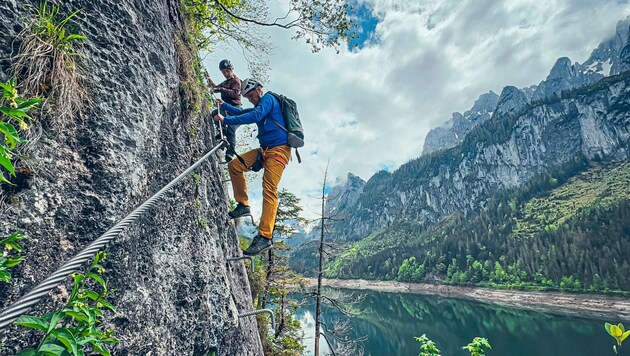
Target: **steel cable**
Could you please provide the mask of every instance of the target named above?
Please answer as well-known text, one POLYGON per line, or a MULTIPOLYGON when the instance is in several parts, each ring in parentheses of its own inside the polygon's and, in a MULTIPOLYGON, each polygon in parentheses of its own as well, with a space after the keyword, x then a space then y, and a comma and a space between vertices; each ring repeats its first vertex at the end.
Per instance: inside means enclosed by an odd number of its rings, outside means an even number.
POLYGON ((162 195, 191 172, 198 167, 214 153, 227 143, 222 139, 219 143, 201 158, 142 204, 135 209, 122 220, 111 228, 51 275, 25 295, 19 299, 0 313, 0 330, 4 329, 21 315, 25 314, 51 290, 74 272, 77 271, 82 264, 92 259, 95 254, 115 238, 127 227, 149 208, 153 206, 162 195))

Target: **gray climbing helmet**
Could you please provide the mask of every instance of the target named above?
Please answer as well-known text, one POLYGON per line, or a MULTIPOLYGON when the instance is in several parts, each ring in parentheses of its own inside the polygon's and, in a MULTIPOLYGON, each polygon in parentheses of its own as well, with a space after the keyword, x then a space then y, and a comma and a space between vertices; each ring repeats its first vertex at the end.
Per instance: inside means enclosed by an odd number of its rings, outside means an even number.
POLYGON ((241 91, 241 95, 245 95, 252 90, 258 87, 262 87, 262 84, 260 83, 256 80, 252 78, 246 78, 242 83, 241 91))
POLYGON ((227 59, 223 59, 225 60, 221 60, 219 64, 219 70, 230 69, 234 69, 234 67, 231 62, 227 59))

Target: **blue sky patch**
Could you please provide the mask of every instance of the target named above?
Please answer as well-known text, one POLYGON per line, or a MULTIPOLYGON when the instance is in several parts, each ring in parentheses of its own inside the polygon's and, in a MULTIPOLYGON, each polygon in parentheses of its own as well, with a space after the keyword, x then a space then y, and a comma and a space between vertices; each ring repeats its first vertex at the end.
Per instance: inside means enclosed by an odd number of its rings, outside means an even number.
POLYGON ((356 36, 358 37, 349 41, 348 47, 351 51, 354 48, 362 49, 366 44, 368 45, 372 42, 374 33, 379 20, 374 15, 371 8, 364 2, 360 2, 356 0, 351 0, 350 3, 351 7, 350 16, 356 21, 357 31, 356 36))

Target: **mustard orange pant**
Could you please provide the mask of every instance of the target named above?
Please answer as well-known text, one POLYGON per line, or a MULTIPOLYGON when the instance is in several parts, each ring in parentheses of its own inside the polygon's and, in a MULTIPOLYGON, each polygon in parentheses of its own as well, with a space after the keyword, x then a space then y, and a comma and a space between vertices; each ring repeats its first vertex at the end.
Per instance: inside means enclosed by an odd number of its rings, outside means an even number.
POLYGON ((259 152, 263 152, 264 162, 263 166, 264 170, 262 183, 263 193, 263 201, 262 212, 259 224, 259 234, 264 237, 271 239, 272 237, 278 205, 278 185, 280 181, 286 165, 291 157, 290 147, 286 145, 267 148, 263 151, 260 149, 251 150, 241 155, 245 165, 238 159, 234 159, 228 163, 228 167, 233 189, 234 199, 240 203, 249 206, 246 181, 243 173, 255 162, 259 152))

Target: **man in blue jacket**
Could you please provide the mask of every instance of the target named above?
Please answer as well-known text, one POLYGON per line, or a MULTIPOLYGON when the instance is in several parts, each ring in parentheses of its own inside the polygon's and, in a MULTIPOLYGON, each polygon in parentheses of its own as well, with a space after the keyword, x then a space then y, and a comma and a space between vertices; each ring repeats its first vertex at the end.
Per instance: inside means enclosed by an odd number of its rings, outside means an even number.
POLYGON ((272 237, 278 205, 278 185, 281 179, 284 169, 291 157, 290 146, 287 145, 287 132, 282 128, 286 127, 280 103, 272 94, 264 93, 262 84, 253 79, 246 79, 242 84, 241 94, 256 107, 252 110, 246 110, 227 104, 221 100, 217 100, 218 104, 230 115, 224 117, 220 113, 213 118, 217 121, 229 125, 257 124, 258 130, 258 137, 260 148, 249 151, 241 155, 239 159, 232 160, 228 165, 235 199, 238 203, 236 208, 228 214, 232 218, 236 218, 250 214, 246 182, 243 172, 250 170, 258 170, 264 167, 263 182, 263 205, 258 232, 250 245, 243 253, 247 255, 256 255, 272 247, 272 237))

